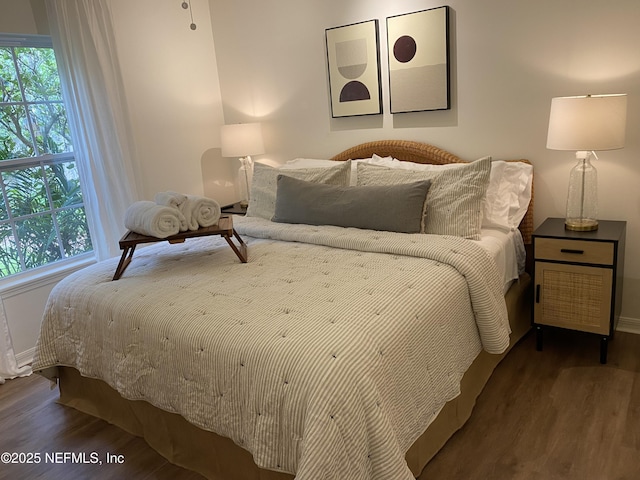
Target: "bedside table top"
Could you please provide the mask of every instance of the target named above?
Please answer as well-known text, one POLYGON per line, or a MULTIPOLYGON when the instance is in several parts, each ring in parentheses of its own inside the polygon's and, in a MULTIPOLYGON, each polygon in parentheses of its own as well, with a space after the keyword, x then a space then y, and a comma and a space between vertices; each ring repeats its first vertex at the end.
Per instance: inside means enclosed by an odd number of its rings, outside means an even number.
POLYGON ((236 202, 236 203, 229 205, 228 205, 221 207, 221 212, 223 213, 230 214, 245 215, 247 211, 247 207, 243 207, 240 202, 236 202))
POLYGON ((573 231, 565 229, 564 222, 565 218, 547 218, 533 233, 533 237, 544 237, 601 241, 618 241, 623 237, 626 229, 626 221, 620 221, 598 220, 598 229, 593 231, 573 231))

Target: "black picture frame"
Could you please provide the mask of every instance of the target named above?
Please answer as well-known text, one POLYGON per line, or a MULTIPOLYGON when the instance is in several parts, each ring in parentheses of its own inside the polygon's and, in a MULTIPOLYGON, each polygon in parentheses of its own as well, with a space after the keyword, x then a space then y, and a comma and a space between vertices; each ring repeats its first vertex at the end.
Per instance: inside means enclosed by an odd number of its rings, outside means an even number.
POLYGON ((451 108, 450 77, 449 6, 444 6, 395 16, 387 17, 387 39, 388 53, 390 110, 392 114, 421 111, 446 110, 451 108))
POLYGON ((378 20, 369 20, 363 22, 326 29, 325 34, 331 112, 333 118, 382 114, 382 97, 380 64, 379 31, 378 20))

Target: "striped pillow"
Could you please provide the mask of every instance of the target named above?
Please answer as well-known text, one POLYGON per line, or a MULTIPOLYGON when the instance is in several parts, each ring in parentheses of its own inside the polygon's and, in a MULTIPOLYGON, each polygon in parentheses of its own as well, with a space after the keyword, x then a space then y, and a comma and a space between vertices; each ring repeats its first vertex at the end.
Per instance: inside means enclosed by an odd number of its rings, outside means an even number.
POLYGON ((282 173, 294 178, 317 183, 346 186, 350 184, 351 160, 342 162, 334 162, 335 166, 324 168, 306 168, 281 170, 258 162, 254 164, 254 170, 249 203, 246 216, 259 217, 271 220, 275 211, 277 188, 277 176, 282 173))
POLYGON ((427 195, 423 233, 457 236, 474 240, 480 239, 484 202, 491 171, 491 158, 485 157, 458 168, 447 169, 440 171, 426 171, 394 169, 358 162, 357 185, 390 185, 413 182, 421 180, 431 180, 432 184, 427 195))

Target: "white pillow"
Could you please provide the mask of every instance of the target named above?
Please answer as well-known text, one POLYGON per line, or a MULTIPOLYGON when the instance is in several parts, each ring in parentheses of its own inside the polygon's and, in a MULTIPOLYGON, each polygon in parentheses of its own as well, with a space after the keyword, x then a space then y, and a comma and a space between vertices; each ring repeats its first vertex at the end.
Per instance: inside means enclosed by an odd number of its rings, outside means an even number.
POLYGON ((336 166, 336 161, 325 159, 296 158, 288 161, 284 164, 279 167, 281 169, 289 169, 312 168, 325 168, 332 167, 336 166))
POLYGON ((474 162, 462 164, 460 168, 452 168, 436 170, 421 170, 398 168, 390 168, 378 165, 363 163, 358 163, 358 185, 392 185, 430 179, 432 183, 427 195, 424 222, 424 233, 443 235, 452 235, 475 240, 480 239, 484 200, 489 181, 491 162, 489 156, 474 162))
POLYGON ((332 162, 334 166, 319 168, 310 168, 288 169, 274 168, 265 164, 257 162, 254 165, 254 169, 249 203, 246 215, 271 220, 274 214, 277 190, 277 176, 284 172, 289 176, 299 179, 314 182, 335 185, 348 186, 350 181, 351 161, 332 162))
POLYGON ((483 224, 483 228, 506 228, 510 230, 516 230, 527 211, 531 198, 531 190, 533 169, 532 165, 522 162, 492 161, 491 178, 486 197, 483 224))
POLYGON ((384 166, 391 168, 422 171, 431 171, 446 170, 446 169, 463 167, 468 164, 468 162, 460 163, 445 164, 441 165, 437 164, 423 164, 400 160, 389 157, 381 157, 375 154, 374 154, 372 158, 363 160, 366 163, 384 166))

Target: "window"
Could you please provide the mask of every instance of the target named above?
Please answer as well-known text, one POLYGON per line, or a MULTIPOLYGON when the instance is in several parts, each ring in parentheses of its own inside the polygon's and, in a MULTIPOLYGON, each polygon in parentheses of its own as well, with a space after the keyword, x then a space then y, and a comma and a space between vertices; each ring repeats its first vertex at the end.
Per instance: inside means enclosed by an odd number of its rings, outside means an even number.
POLYGON ((0 35, 0 278, 53 263, 92 251, 91 243, 80 186, 80 181, 61 92, 55 57, 49 37, 0 35))

